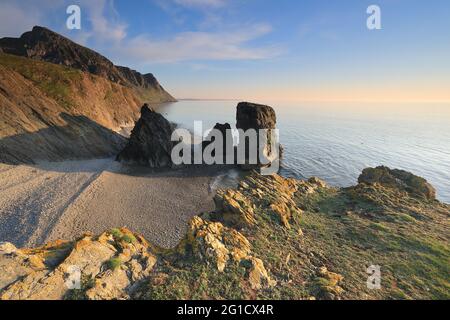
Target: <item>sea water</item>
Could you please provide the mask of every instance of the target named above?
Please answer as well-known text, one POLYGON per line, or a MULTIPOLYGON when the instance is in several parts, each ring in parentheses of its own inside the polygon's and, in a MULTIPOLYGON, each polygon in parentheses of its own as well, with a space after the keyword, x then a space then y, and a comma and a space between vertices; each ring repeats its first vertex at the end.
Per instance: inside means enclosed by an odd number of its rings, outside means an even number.
MULTIPOLYGON (((277 126, 280 131, 280 139, 285 151, 281 171, 281 175, 303 179, 313 176, 320 177, 332 185, 344 187, 356 184, 358 176, 364 168, 384 165, 393 168, 403 169, 425 178, 437 189, 438 197, 441 201, 450 203, 450 104, 408 104, 342 103, 286 103, 268 102, 277 112, 277 126)), ((158 110, 170 120, 185 128, 193 129, 195 121, 202 121, 204 130, 210 129, 217 123, 229 123, 235 126, 237 101, 182 101, 164 105, 158 110)))

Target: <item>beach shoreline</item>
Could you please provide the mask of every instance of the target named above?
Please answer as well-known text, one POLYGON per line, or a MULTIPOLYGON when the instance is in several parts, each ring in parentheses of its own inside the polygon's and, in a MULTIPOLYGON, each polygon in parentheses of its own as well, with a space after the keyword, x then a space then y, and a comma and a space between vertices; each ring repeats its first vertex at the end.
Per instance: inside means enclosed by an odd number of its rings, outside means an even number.
POLYGON ((41 163, 37 165, 20 165, 16 166, 0 164, 0 241, 11 242, 18 246, 35 246, 59 239, 76 238, 88 232, 99 233, 109 228, 126 227, 136 230, 158 246, 169 248, 176 246, 185 234, 189 221, 197 214, 214 210, 214 200, 215 188, 219 188, 222 182, 227 183, 227 169, 214 167, 188 167, 176 169, 158 170, 140 167, 125 166, 110 159, 87 160, 41 163))

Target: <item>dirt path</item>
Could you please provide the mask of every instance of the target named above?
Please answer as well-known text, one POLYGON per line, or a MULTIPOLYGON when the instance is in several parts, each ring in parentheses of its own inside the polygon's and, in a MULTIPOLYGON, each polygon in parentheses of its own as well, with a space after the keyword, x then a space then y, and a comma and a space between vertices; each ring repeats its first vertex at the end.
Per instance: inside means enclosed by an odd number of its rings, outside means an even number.
POLYGON ((217 173, 194 168, 167 172, 153 172, 147 169, 132 169, 124 167, 110 159, 41 164, 36 166, 9 166, 0 164, 0 241, 8 241, 20 246, 32 246, 56 239, 72 239, 88 231, 99 233, 109 228, 125 226, 143 234, 147 239, 160 246, 169 247, 175 246, 183 236, 188 222, 194 215, 214 209, 213 194, 210 189, 211 182, 216 179, 217 173))

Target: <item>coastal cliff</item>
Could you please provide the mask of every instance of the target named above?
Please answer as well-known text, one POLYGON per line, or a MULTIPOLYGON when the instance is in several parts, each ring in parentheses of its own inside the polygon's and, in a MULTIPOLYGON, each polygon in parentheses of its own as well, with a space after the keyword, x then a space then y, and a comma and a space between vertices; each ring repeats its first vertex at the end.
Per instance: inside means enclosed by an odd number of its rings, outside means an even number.
POLYGON ((82 159, 115 156, 122 150, 126 142, 125 138, 119 134, 124 127, 132 127, 139 117, 141 105, 145 102, 158 103, 176 101, 173 97, 165 91, 153 74, 142 74, 125 67, 116 66, 106 58, 94 51, 79 45, 53 31, 40 27, 34 27, 32 31, 25 33, 19 38, 0 38, 0 164, 33 163, 41 161, 59 161, 69 159, 82 159))
POLYGON ((25 33, 19 38, 4 38, 0 39, 0 48, 4 53, 65 66, 102 77, 110 81, 133 89, 142 101, 154 103, 161 102, 171 102, 176 101, 159 83, 153 74, 142 74, 136 71, 126 67, 114 65, 110 60, 98 53, 88 48, 82 46, 59 34, 43 27, 36 26, 30 31, 25 33))
MULTIPOLYGON (((221 190, 215 195, 216 211, 201 213, 190 222, 184 239, 173 249, 158 248, 126 228, 110 230, 98 236, 87 234, 74 241, 57 241, 35 249, 18 249, 8 242, 0 244, 0 291, 0 299, 338 299, 449 299, 450 287, 447 276, 449 272, 448 222, 450 215, 450 206, 418 194, 426 182, 408 189, 374 178, 349 188, 333 188, 315 177, 307 181, 284 178, 278 175, 262 176, 254 172, 243 178, 236 189, 221 190), (374 265, 381 266, 381 286, 378 290, 367 287, 368 268, 374 265), (81 285, 77 290, 67 286, 74 265, 81 274, 81 285)), ((394 172, 385 167, 372 169, 372 177, 394 172)))

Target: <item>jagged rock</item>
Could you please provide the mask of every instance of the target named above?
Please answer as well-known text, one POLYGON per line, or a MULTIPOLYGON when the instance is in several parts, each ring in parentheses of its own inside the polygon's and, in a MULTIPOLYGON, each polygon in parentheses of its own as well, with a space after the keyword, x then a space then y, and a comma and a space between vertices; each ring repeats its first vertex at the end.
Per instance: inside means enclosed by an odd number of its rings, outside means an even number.
POLYGON ((133 130, 128 144, 122 152, 117 157, 117 161, 125 163, 142 165, 154 168, 168 167, 172 166, 171 153, 174 144, 171 140, 173 129, 172 124, 160 114, 151 109, 146 103, 141 110, 141 117, 133 130))
POLYGON ((98 241, 105 244, 114 241, 120 248, 120 252, 116 257, 120 260, 121 264, 117 269, 112 270, 110 269, 102 271, 95 279, 93 286, 86 291, 87 298, 91 300, 105 300, 128 299, 130 294, 135 290, 137 284, 142 280, 149 276, 155 265, 157 260, 156 256, 149 252, 148 242, 139 237, 137 237, 127 229, 121 229, 119 237, 106 233, 100 236, 98 241), (131 244, 123 239, 131 239, 131 244))
MULTIPOLYGON (((88 235, 72 243, 58 242, 35 249, 23 249, 7 254, 7 250, 0 251, 0 266, 3 270, 0 274, 0 299, 4 300, 17 299, 38 300, 36 299, 55 300, 71 297, 78 291, 88 299, 120 299, 129 297, 140 281, 149 276, 156 262, 156 257, 149 250, 148 243, 125 229, 121 229, 122 238, 118 239, 108 232, 101 235, 97 238, 88 235), (80 271, 81 279, 92 279, 92 285, 82 284, 82 289, 72 289, 69 285, 70 275, 75 268, 80 271), (115 270, 107 269, 108 261, 120 255, 118 248, 122 252, 127 251, 130 258, 123 261, 119 268, 115 270), (132 243, 126 242, 133 238, 132 243)), ((2 246, 11 252, 12 246, 2 246)))
POLYGON ((244 132, 253 128, 257 133, 261 129, 267 129, 267 135, 264 144, 260 139, 258 134, 257 140, 258 146, 256 149, 257 153, 257 165, 250 164, 250 150, 248 142, 246 143, 246 140, 245 136, 240 135, 239 140, 239 144, 245 143, 245 165, 240 165, 244 169, 252 169, 270 164, 271 163, 280 159, 280 151, 271 150, 272 146, 272 132, 276 127, 276 115, 274 109, 269 106, 245 102, 240 102, 237 107, 237 123, 236 125, 237 129, 242 129, 244 132), (267 163, 261 163, 260 154, 264 154, 267 163), (261 151, 260 144, 263 146, 261 151))
POLYGON ((373 184, 377 183, 387 187, 396 188, 400 190, 403 190, 414 196, 418 196, 430 200, 436 200, 436 192, 433 186, 426 181, 425 179, 403 170, 393 169, 383 166, 375 168, 368 168, 364 169, 358 180, 359 183, 369 184, 373 184))
POLYGON ((309 183, 315 185, 320 188, 325 188, 327 187, 327 183, 320 179, 316 177, 311 177, 308 181, 309 183))
POLYGON ((226 223, 236 227, 241 228, 252 226, 256 224, 255 214, 251 203, 242 192, 229 189, 230 190, 219 190, 216 195, 214 199, 216 205, 216 209, 220 216, 219 215, 220 220, 226 223))
POLYGON ((234 229, 228 228, 218 222, 212 222, 206 221, 199 217, 194 217, 190 224, 190 227, 186 239, 180 243, 177 251, 185 254, 188 247, 192 249, 194 255, 201 259, 214 263, 219 271, 223 272, 230 260, 239 263, 242 259, 247 258, 250 253, 250 244, 246 238, 240 233, 234 229))
POLYGON ((127 275, 126 271, 122 269, 115 270, 108 270, 103 273, 96 278, 95 281, 94 287, 86 291, 86 297, 90 300, 116 300, 125 299, 129 298, 125 290, 130 284, 130 280, 127 275))
POLYGON ((263 288, 271 287, 275 286, 277 282, 274 280, 272 280, 267 271, 262 260, 257 258, 251 258, 250 260, 251 266, 248 277, 251 288, 255 290, 259 290, 263 288))
POLYGON ((13 244, 6 242, 0 242, 0 254, 9 254, 14 253, 18 250, 13 244))
POLYGON ((252 227, 257 224, 255 203, 259 204, 261 207, 270 209, 278 218, 281 224, 287 228, 290 228, 290 220, 297 217, 303 212, 297 206, 293 198, 297 192, 309 193, 326 184, 318 179, 311 182, 297 181, 293 179, 285 178, 278 175, 264 176, 255 173, 246 177, 240 184, 238 190, 219 190, 214 198, 216 205, 216 212, 213 218, 237 228, 243 228, 252 227), (261 201, 254 201, 258 199, 261 201))
POLYGON ((278 218, 281 224, 287 228, 290 228, 290 220, 297 217, 302 213, 302 210, 298 208, 294 200, 295 194, 300 191, 300 188, 305 188, 306 186, 310 189, 314 188, 310 183, 282 177, 278 175, 266 176, 262 176, 254 173, 245 179, 246 185, 244 189, 262 200, 261 206, 268 207, 278 218))
MULTIPOLYGON (((230 152, 232 155, 234 151, 233 142, 233 136, 231 130, 231 125, 227 123, 223 124, 217 123, 212 130, 216 130, 220 132, 222 136, 222 140, 223 146, 222 150, 215 150, 210 154, 213 156, 220 159, 221 157, 223 160, 223 164, 227 164, 227 154, 230 152), (231 147, 227 151, 227 141, 229 141, 231 147)), ((211 132, 205 140, 202 145, 203 151, 214 142, 216 141, 215 137, 211 132)), ((234 156, 233 158, 233 165, 234 163, 234 156)))
POLYGON ((252 289, 258 290, 276 285, 276 281, 272 280, 264 266, 263 261, 252 256, 251 245, 247 238, 233 228, 229 228, 218 222, 206 221, 199 217, 194 217, 190 224, 190 227, 186 239, 181 242, 176 251, 185 255, 191 250, 194 255, 202 261, 214 264, 218 271, 222 272, 226 272, 226 268, 229 263, 233 262, 237 264, 241 262, 248 267, 248 280, 252 289))

